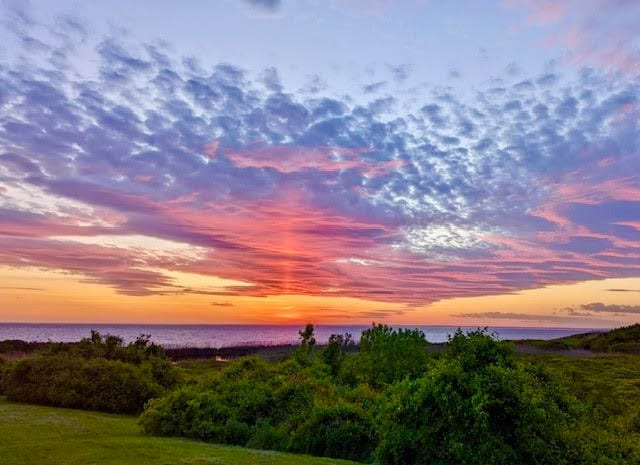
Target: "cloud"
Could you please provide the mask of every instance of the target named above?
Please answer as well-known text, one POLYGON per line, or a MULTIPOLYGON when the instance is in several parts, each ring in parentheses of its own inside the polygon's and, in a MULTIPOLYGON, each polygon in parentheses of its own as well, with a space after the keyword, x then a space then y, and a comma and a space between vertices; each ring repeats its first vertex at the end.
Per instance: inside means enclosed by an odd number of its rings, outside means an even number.
POLYGON ((554 312, 555 315, 565 315, 573 317, 591 317, 594 315, 592 312, 586 311, 581 311, 574 308, 568 307, 555 311, 554 312))
POLYGON ((268 13, 274 13, 278 11, 281 7, 281 0, 241 0, 245 3, 252 7, 268 13))
POLYGON ((567 311, 567 314, 570 316, 581 317, 589 317, 593 316, 593 314, 589 312, 581 312, 574 309, 571 309, 567 311))
POLYGON ((151 293, 154 289, 171 284, 171 280, 163 274, 149 269, 153 264, 153 259, 147 259, 116 248, 85 245, 71 242, 42 239, 34 239, 14 238, 10 236, 0 236, 0 262, 6 265, 19 267, 30 266, 61 270, 83 276, 86 282, 105 284, 113 287, 123 294, 132 295, 145 295, 151 293))
POLYGON ((606 304, 599 302, 595 302, 597 303, 592 303, 581 305, 581 308, 588 311, 596 313, 617 313, 622 314, 626 313, 631 314, 640 314, 640 305, 628 305, 610 304, 606 304))
POLYGON ((389 69, 393 78, 395 82, 400 83, 400 84, 406 81, 410 74, 412 69, 412 65, 408 64, 400 64, 402 65, 389 66, 389 69))
POLYGON ((22 291, 42 291, 46 290, 44 288, 32 287, 23 287, 15 286, 11 287, 3 286, 4 287, 0 287, 0 290, 8 290, 13 291, 17 290, 22 291))
MULTIPOLYGON (((550 322, 553 321, 566 321, 569 319, 565 316, 561 316, 550 314, 535 314, 511 312, 489 311, 490 312, 466 313, 458 313, 452 314, 449 316, 460 318, 481 319, 500 319, 507 320, 530 321, 550 322)), ((585 316, 583 315, 579 315, 573 314, 569 316, 585 316)))
POLYGON ((511 7, 521 8, 526 12, 525 25, 532 27, 542 27, 548 31, 544 46, 560 47, 564 49, 562 61, 579 67, 586 66, 594 66, 636 77, 640 71, 640 50, 636 30, 636 26, 640 20, 640 4, 632 1, 572 0, 547 1, 521 0, 504 2, 511 7))
POLYGON ((380 91, 386 87, 388 83, 385 81, 379 81, 373 83, 367 84, 363 86, 363 91, 366 95, 367 94, 375 93, 380 91))
MULTIPOLYGON (((131 43, 122 38, 91 38, 78 33, 79 40, 95 41, 96 75, 87 76, 59 62, 40 58, 22 44, 20 73, 8 60, 0 63, 0 264, 15 266, 34 266, 72 273, 131 295, 181 293, 260 296, 290 294, 341 296, 418 305, 445 298, 497 294, 580 280, 640 276, 640 160, 639 89, 636 81, 586 69, 573 81, 553 72, 521 77, 516 84, 488 85, 465 99, 445 89, 428 88, 416 96, 393 95, 377 80, 356 87, 370 94, 338 96, 329 87, 306 93, 286 88, 276 67, 254 76, 231 63, 221 63, 206 71, 196 61, 152 45, 131 43), (143 237, 183 244, 199 253, 154 254, 106 242, 105 237, 143 237), (217 289, 184 286, 175 279, 174 272, 246 282, 217 289)), ((76 53, 63 36, 49 37, 47 46, 64 49, 71 58, 76 53)), ((390 70, 397 80, 406 79, 410 66, 390 70)), ((28 36, 28 23, 17 34, 28 36)))
POLYGON ((419 9, 423 8, 428 4, 428 0, 410 0, 406 1, 388 0, 329 0, 334 4, 342 7, 346 7, 356 11, 362 14, 379 16, 400 8, 419 9))

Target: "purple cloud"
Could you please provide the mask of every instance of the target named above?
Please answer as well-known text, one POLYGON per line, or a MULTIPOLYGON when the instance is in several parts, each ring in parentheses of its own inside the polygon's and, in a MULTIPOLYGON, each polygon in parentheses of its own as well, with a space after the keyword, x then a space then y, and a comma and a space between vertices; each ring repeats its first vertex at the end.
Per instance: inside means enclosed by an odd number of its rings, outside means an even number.
MULTIPOLYGON (((286 88, 274 67, 255 77, 232 64, 222 63, 206 71, 193 60, 155 46, 105 37, 95 49, 96 74, 89 79, 69 70, 66 63, 41 59, 27 52, 20 72, 7 63, 0 63, 0 224, 1 264, 66 270, 132 295, 174 292, 202 292, 178 286, 162 270, 196 273, 243 281, 250 284, 210 292, 214 295, 335 294, 376 300, 420 304, 444 298, 504 293, 551 284, 640 275, 640 166, 639 83, 586 68, 573 82, 554 72, 522 77, 516 84, 489 85, 464 99, 442 89, 429 89, 411 99, 389 94, 380 80, 357 86, 371 97, 336 96, 319 88, 311 95, 286 88), (58 236, 106 236, 140 235, 179 243, 200 250, 195 258, 139 256, 139 251, 73 243, 58 236)), ((61 35, 48 43, 72 57, 75 49, 61 35)), ((395 80, 406 80, 410 65, 391 69, 395 80)), ((88 40, 80 25, 67 27, 77 40, 88 40)))

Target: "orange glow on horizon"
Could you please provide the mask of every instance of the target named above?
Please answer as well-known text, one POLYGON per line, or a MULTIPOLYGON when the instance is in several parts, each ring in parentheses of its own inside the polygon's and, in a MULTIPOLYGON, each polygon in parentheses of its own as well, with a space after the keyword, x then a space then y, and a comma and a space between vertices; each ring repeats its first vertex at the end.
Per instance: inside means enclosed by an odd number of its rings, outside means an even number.
MULTIPOLYGON (((141 296, 130 296, 117 293, 108 286, 89 282, 81 276, 61 272, 36 269, 0 267, 0 280, 3 284, 0 290, 0 322, 17 322, 191 324, 289 324, 300 325, 310 322, 316 324, 342 324, 367 325, 373 322, 403 325, 579 327, 608 327, 629 324, 639 319, 637 315, 593 315, 589 318, 573 318, 566 313, 568 308, 580 309, 580 305, 596 302, 623 305, 635 305, 638 300, 638 292, 617 292, 618 289, 640 290, 640 278, 611 279, 598 281, 587 281, 571 285, 553 286, 510 294, 446 299, 425 306, 412 306, 400 303, 381 302, 341 296, 276 295, 264 297, 221 295, 217 296, 210 293, 169 293, 141 296), (513 316, 522 314, 522 320, 513 316)), ((203 276, 200 281, 191 284, 228 284, 227 280, 218 280, 203 276)))

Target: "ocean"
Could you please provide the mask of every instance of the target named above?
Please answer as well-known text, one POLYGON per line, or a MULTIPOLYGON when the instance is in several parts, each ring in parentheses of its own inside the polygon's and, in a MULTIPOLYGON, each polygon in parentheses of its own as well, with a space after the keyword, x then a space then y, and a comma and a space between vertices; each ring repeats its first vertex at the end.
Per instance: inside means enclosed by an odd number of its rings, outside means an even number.
MULTIPOLYGON (((0 340, 13 339, 32 341, 74 342, 89 336, 92 330, 121 337, 126 342, 134 341, 140 335, 149 335, 152 341, 166 348, 193 347, 219 348, 247 345, 269 345, 294 344, 299 341, 298 331, 304 328, 300 325, 156 325, 132 324, 42 324, 0 323, 0 340)), ((591 331, 583 328, 531 328, 493 327, 488 330, 501 339, 507 340, 526 339, 551 339, 591 331)), ((361 332, 370 326, 344 326, 316 325, 315 336, 319 344, 326 343, 331 334, 351 333, 355 341, 359 339, 361 332)), ((434 343, 445 342, 448 336, 454 333, 458 327, 438 326, 396 326, 400 328, 417 328, 423 331, 428 341, 434 343)), ((478 327, 462 327, 463 330, 472 330, 478 327)))

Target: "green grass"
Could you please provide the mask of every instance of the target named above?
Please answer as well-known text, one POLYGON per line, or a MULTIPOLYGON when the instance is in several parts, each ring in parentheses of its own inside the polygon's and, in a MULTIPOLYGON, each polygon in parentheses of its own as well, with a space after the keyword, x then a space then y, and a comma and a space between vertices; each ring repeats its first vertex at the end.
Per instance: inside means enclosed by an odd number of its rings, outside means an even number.
POLYGON ((102 465, 106 464, 131 465, 201 465, 209 464, 226 465, 309 465, 354 464, 347 461, 311 457, 267 451, 258 451, 233 447, 212 445, 183 439, 149 437, 141 434, 134 417, 12 403, 0 397, 0 464, 5 465, 102 465))
POLYGON ((606 332, 595 332, 579 334, 550 340, 524 340, 519 342, 542 349, 551 350, 561 350, 582 349, 597 352, 620 353, 640 354, 640 324, 635 324, 630 326, 617 328, 606 332))
POLYGON ((604 409, 611 417, 626 416, 630 414, 640 413, 640 356, 634 355, 613 354, 585 357, 571 357, 555 355, 538 355, 522 356, 520 360, 526 360, 533 363, 541 363, 550 371, 555 374, 555 378, 566 387, 568 391, 573 393, 582 400, 604 409))

